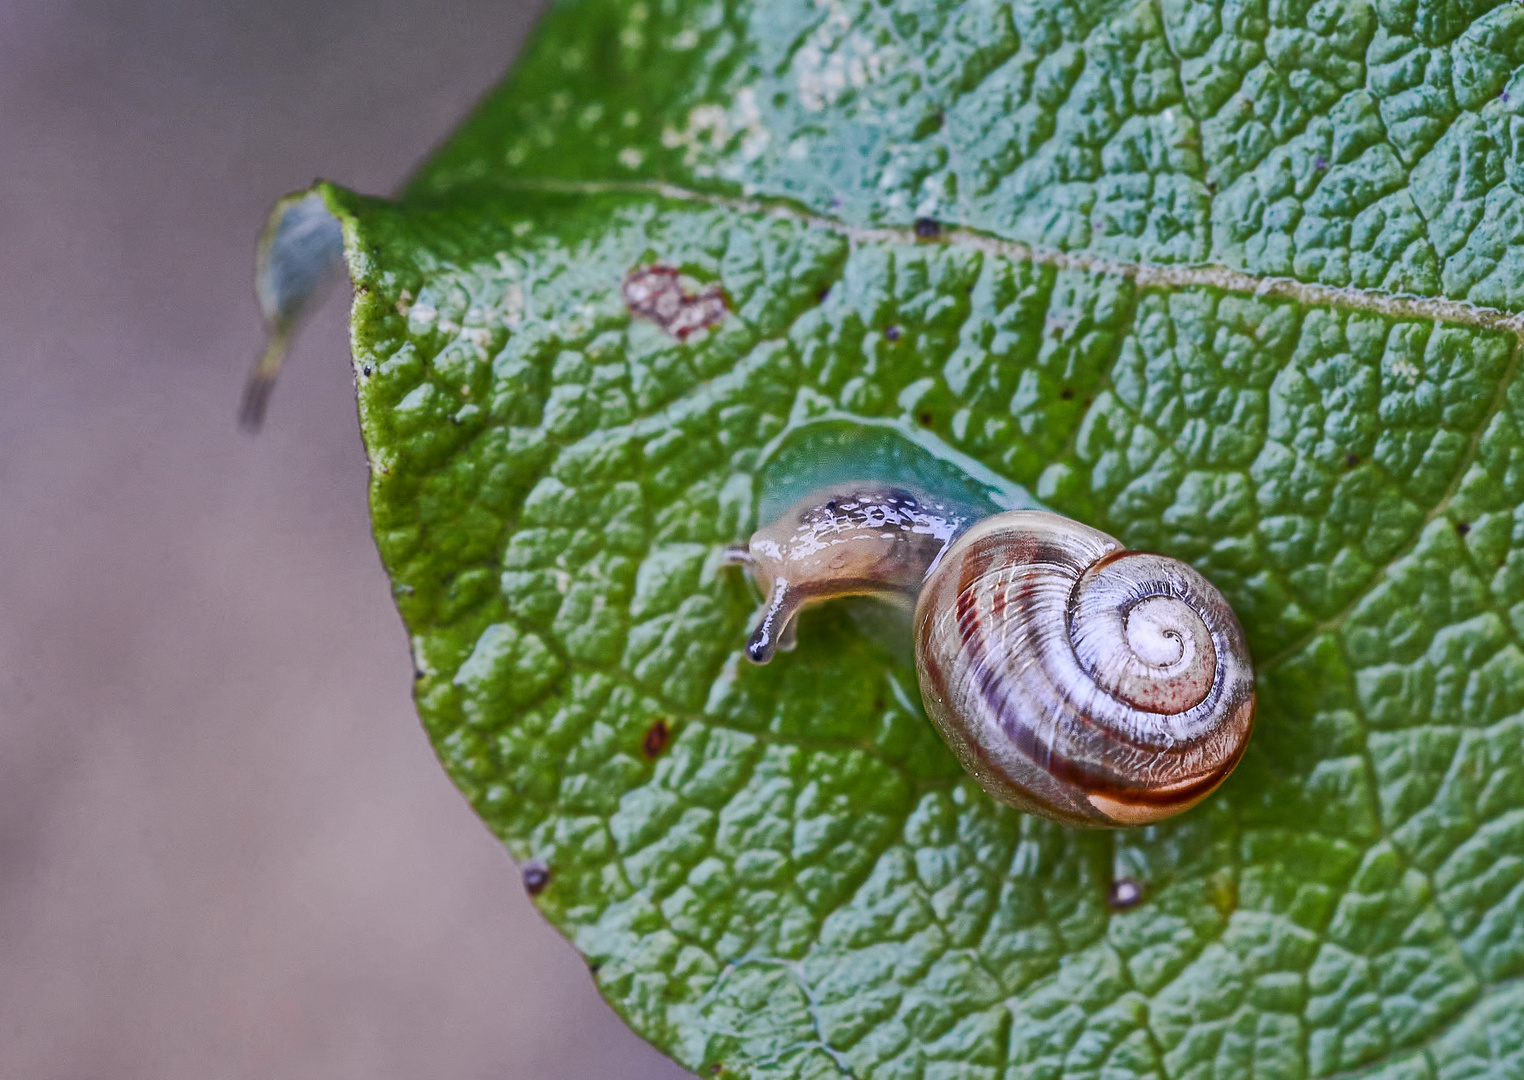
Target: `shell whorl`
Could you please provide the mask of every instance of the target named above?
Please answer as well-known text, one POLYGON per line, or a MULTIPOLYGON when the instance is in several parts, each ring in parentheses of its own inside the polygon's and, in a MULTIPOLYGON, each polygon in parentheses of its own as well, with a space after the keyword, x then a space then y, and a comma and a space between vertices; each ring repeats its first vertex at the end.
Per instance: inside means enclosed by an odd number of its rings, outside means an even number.
POLYGON ((1241 754, 1254 719, 1254 678, 1241 628, 1226 601, 1201 575, 1179 560, 1128 551, 1105 534, 1049 512, 1017 511, 988 517, 972 527, 947 551, 922 588, 915 612, 916 655, 924 704, 951 748, 986 790, 999 801, 1075 824, 1106 826, 1145 824, 1181 811, 1201 800, 1229 774, 1241 754))

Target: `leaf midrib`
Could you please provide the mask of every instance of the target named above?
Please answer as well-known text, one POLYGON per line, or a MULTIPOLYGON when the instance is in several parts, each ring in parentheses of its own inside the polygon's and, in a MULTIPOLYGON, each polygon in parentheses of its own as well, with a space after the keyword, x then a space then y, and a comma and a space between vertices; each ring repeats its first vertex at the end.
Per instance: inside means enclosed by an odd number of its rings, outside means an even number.
MULTIPOLYGON (((661 181, 573 181, 544 178, 494 180, 491 186, 502 191, 557 195, 631 195, 696 204, 727 211, 790 221, 802 226, 839 235, 855 247, 883 243, 958 247, 1029 264, 1124 278, 1143 288, 1172 288, 1211 287, 1224 292, 1264 299, 1289 300, 1305 306, 1361 311, 1397 319, 1420 319, 1490 331, 1507 332, 1524 341, 1524 311, 1513 312, 1468 301, 1307 282, 1288 277, 1256 275, 1218 264, 1169 264, 1119 260, 1104 255, 1032 245, 964 226, 944 226, 937 237, 923 239, 910 227, 855 225, 832 216, 812 212, 787 199, 732 196, 703 191, 661 181)), ((426 202, 440 197, 445 191, 433 191, 426 202)))

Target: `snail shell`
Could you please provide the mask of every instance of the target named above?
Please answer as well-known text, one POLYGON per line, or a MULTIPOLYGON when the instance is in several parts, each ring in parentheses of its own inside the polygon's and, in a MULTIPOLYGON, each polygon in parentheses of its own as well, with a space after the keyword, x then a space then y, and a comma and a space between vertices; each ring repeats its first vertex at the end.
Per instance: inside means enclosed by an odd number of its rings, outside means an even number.
POLYGON ((847 486, 814 492, 758 532, 734 560, 748 563, 768 598, 746 654, 760 664, 794 644, 796 613, 808 604, 839 596, 877 595, 914 610, 915 655, 925 709, 959 760, 991 796, 1009 805, 1078 826, 1133 826, 1157 821, 1195 805, 1221 783, 1237 764, 1252 730, 1255 679, 1243 633, 1229 604, 1205 578, 1179 559, 1129 551, 1107 534, 1046 511, 1009 511, 972 522, 967 512, 900 488, 847 486))

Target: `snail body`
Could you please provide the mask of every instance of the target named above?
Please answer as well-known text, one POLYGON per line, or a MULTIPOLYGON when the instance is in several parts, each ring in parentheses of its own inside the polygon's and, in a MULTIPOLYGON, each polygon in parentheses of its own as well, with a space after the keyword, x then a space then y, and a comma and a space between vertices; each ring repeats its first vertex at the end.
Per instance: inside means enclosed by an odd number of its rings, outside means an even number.
POLYGON ((767 599, 745 654, 759 664, 794 646, 797 614, 806 605, 847 595, 874 595, 911 610, 917 671, 926 712, 968 772, 998 801, 1070 824, 1107 827, 1149 824, 1192 807, 1218 786, 1236 766, 1250 735, 1254 712, 1254 676, 1241 626, 1220 592, 1187 564, 1164 556, 1133 552, 1109 535, 1048 511, 1015 510, 977 519, 965 509, 903 487, 839 485, 811 493, 757 532, 733 558, 750 566, 767 599))
POLYGON ((777 520, 758 530, 735 560, 749 563, 767 600, 745 650, 748 658, 757 663, 767 663, 779 649, 790 652, 796 645, 797 614, 808 605, 844 596, 871 595, 911 609, 928 573, 956 536, 971 523, 971 514, 954 505, 920 497, 906 488, 845 484, 820 489, 791 506, 777 520))

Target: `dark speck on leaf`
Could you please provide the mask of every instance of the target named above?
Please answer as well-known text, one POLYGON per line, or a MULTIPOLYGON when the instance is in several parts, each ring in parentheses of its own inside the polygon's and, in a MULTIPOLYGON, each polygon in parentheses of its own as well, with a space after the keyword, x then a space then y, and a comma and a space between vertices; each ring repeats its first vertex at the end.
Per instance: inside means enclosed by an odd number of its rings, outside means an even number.
POLYGON ((1068 401, 1072 400, 1074 397, 1074 393, 1072 389, 1066 387, 1061 390, 1060 395, 1061 400, 1068 401))
POLYGON ((1472 528, 1468 522, 1457 522, 1455 526, 1456 532, 1461 536, 1466 536, 1472 528))
POLYGON ((819 290, 817 294, 817 301, 822 303, 829 297, 831 290, 831 286, 827 285, 819 290))
POLYGON ((1360 463, 1360 459, 1358 455, 1354 453, 1350 453, 1346 455, 1345 462, 1347 467, 1352 468, 1356 467, 1360 463))
POLYGON ((372 373, 372 369, 368 366, 363 366, 362 371, 364 377, 370 377, 372 373))
POLYGON ((1508 90, 1504 89, 1499 92, 1499 99, 1506 104, 1509 100, 1508 90))
POLYGON ((923 411, 917 414, 918 423, 924 427, 931 427, 933 420, 933 415, 927 411, 923 411))
POLYGON ((1316 169, 1321 170, 1325 169, 1327 166, 1327 161, 1322 155, 1318 155, 1313 162, 1316 169))
POLYGON ((1123 878, 1113 881, 1108 890, 1107 897, 1107 904, 1112 910, 1119 911, 1126 910, 1138 905, 1143 900, 1143 888, 1138 882, 1130 878, 1123 878))
POLYGON ((712 1075, 717 1075, 722 1071, 724 1067, 722 1063, 714 1063, 709 1070, 712 1075))
POLYGON ((642 741, 642 753, 649 759, 654 759, 662 753, 668 744, 670 737, 670 731, 665 721, 657 719, 646 732, 642 741))
POLYGON ((900 339, 902 331, 898 326, 891 325, 884 330, 884 337, 891 342, 895 342, 900 339))
POLYGON ((531 860, 523 864, 522 871, 522 876, 525 889, 531 896, 538 895, 547 887, 550 881, 550 870, 544 863, 538 860, 531 860))
POLYGON ((422 670, 415 670, 413 674, 415 681, 424 679, 426 677, 426 673, 422 670))
POLYGON ((939 222, 929 217, 920 217, 914 223, 914 232, 918 239, 929 240, 937 238, 941 233, 941 226, 939 222))

